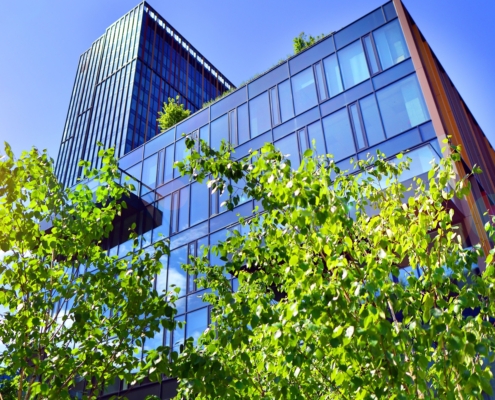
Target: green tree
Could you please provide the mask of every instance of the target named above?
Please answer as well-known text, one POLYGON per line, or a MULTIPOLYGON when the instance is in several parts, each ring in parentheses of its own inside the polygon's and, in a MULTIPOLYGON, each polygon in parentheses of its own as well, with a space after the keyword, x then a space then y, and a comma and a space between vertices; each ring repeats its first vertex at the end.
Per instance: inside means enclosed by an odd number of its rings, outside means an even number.
MULTIPOLYGON (((102 241, 112 229, 115 220, 126 206, 125 200, 130 188, 127 183, 119 185, 120 175, 112 150, 100 150, 103 166, 100 171, 90 170, 88 163, 81 163, 90 184, 79 183, 74 189, 64 189, 54 176, 52 161, 47 155, 34 149, 23 153, 17 161, 6 143, 5 154, 0 159, 0 375, 9 378, 8 384, 0 387, 2 392, 15 386, 15 399, 70 399, 69 391, 84 388, 84 398, 95 398, 103 387, 119 377, 130 382, 149 372, 152 365, 141 364, 137 356, 142 344, 162 329, 173 329, 173 296, 153 291, 153 279, 161 268, 160 258, 169 251, 163 243, 155 247, 153 252, 136 251, 124 259, 108 256, 101 246, 102 241)), ((166 359, 159 364, 163 370, 167 370, 166 359)))
POLYGON ((180 97, 178 94, 175 99, 168 97, 168 103, 164 101, 163 107, 163 111, 159 111, 158 114, 159 116, 157 120, 160 128, 163 131, 173 126, 179 122, 186 118, 190 115, 190 110, 184 108, 183 104, 179 103, 180 97))
POLYGON ((230 230, 230 237, 212 248, 212 252, 221 256, 224 265, 211 265, 203 255, 187 267, 190 273, 204 273, 201 284, 214 290, 207 296, 212 305, 212 325, 194 348, 190 339, 175 366, 175 374, 180 377, 180 395, 193 399, 405 399, 430 398, 461 399, 481 398, 483 392, 491 393, 489 364, 493 362, 495 351, 495 330, 493 324, 495 289, 493 251, 486 259, 487 268, 481 277, 471 271, 481 254, 480 248, 464 249, 460 233, 453 224, 454 210, 445 205, 470 191, 468 177, 457 179, 451 164, 460 158, 456 152, 432 166, 427 178, 417 178, 406 186, 400 176, 411 162, 400 155, 392 162, 387 162, 383 153, 357 164, 355 174, 348 174, 337 167, 330 156, 315 156, 312 150, 307 150, 298 169, 293 171, 290 161, 269 144, 242 160, 234 161, 229 147, 214 152, 203 144, 201 155, 193 152, 188 161, 177 164, 182 172, 200 181, 208 178, 211 189, 230 192, 227 208, 233 209, 243 195, 256 200, 264 210, 250 218, 239 218, 239 226, 230 230), (238 277, 238 290, 232 294, 228 274, 238 277), (411 266, 408 273, 400 272, 404 266, 411 266))
POLYGON ((314 37, 310 35, 309 37, 303 32, 301 32, 298 36, 293 39, 293 44, 294 54, 298 53, 307 47, 311 46, 312 45, 316 42, 321 39, 325 36, 323 33, 321 35, 314 37))

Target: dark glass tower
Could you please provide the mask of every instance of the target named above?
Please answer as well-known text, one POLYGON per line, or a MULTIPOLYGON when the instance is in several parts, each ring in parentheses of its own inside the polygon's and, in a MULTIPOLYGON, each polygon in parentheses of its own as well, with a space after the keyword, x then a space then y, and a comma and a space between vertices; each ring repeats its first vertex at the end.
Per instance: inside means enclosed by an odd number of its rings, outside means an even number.
POLYGON ((110 26, 80 58, 56 166, 56 172, 60 180, 67 186, 74 185, 81 172, 78 163, 81 159, 90 161, 97 167, 97 143, 101 142, 106 147, 115 147, 116 156, 120 157, 154 137, 158 133, 157 115, 164 101, 179 94, 184 106, 194 112, 201 108, 203 104, 234 86, 170 25, 153 10, 147 3, 143 2, 110 26))

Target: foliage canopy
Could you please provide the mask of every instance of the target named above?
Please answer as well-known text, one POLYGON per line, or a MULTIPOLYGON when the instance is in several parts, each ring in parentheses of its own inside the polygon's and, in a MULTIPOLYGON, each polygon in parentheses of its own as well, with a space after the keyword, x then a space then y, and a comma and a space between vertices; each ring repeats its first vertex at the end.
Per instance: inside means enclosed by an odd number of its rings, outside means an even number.
MULTIPOLYGON (((153 252, 136 251, 121 259, 109 256, 99 245, 113 228, 114 222, 127 206, 123 199, 129 195, 129 185, 117 185, 120 175, 112 150, 99 150, 104 165, 100 171, 89 170, 89 164, 83 163, 86 177, 90 179, 91 186, 81 183, 71 189, 64 189, 54 176, 52 161, 45 152, 41 153, 35 149, 23 153, 17 161, 6 143, 5 154, 0 159, 0 375, 11 379, 2 382, 0 390, 4 396, 15 387, 15 399, 67 399, 78 390, 86 398, 95 398, 103 387, 119 377, 129 382, 139 377, 134 374, 139 369, 144 374, 149 373, 152 365, 141 364, 136 353, 143 342, 165 328, 174 328, 172 297, 153 289, 153 280, 161 268, 160 258, 169 251, 163 243, 157 244, 153 252)), ((161 369, 166 370, 166 357, 161 369)))
MULTIPOLYGON (((239 218, 239 227, 231 229, 230 237, 210 250, 222 256, 223 265, 212 266, 203 255, 188 267, 190 273, 204 273, 203 285, 215 290, 208 297, 212 304, 212 327, 204 334, 196 348, 189 342, 175 366, 180 382, 180 395, 193 399, 352 399, 481 398, 483 392, 492 393, 490 365, 495 355, 495 330, 493 324, 495 289, 493 251, 488 257, 482 278, 472 271, 481 253, 478 247, 465 249, 461 233, 453 223, 453 209, 448 205, 469 193, 468 176, 458 180, 451 165, 460 158, 456 153, 432 165, 429 174, 406 184, 400 178, 412 160, 401 161, 401 154, 391 163, 380 153, 366 161, 358 161, 355 175, 339 169, 329 156, 316 156, 312 150, 307 150, 297 171, 270 143, 241 160, 234 161, 231 148, 224 146, 217 152, 202 144, 201 154, 193 152, 188 161, 177 164, 182 172, 200 181, 208 179, 211 189, 230 192, 227 208, 233 209, 245 195, 256 200, 262 212, 250 218, 239 218), (238 277, 238 290, 232 294, 228 274, 238 277), (412 266, 405 274, 401 267, 412 266)), ((193 149, 194 141, 188 138, 188 145, 193 149)))
POLYGON ((309 37, 303 32, 301 32, 298 36, 293 39, 293 44, 294 54, 298 53, 307 47, 311 46, 312 45, 325 36, 322 32, 322 34, 315 37, 314 37, 310 35, 309 37))
POLYGON ((180 97, 178 94, 175 99, 169 97, 168 102, 164 102, 163 107, 163 111, 159 111, 158 114, 159 116, 157 120, 160 128, 163 131, 173 126, 186 118, 190 115, 190 110, 184 109, 184 105, 180 101, 180 97))

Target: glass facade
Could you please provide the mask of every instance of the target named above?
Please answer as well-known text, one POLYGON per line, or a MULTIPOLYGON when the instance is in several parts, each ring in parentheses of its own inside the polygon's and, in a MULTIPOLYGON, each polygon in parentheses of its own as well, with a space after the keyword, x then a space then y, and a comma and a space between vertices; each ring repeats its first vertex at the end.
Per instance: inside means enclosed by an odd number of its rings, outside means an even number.
MULTIPOLYGON (((117 223, 110 237, 102 246, 107 252, 124 257, 129 248, 126 227, 136 222, 141 247, 152 250, 152 243, 169 237, 171 254, 163 259, 163 269, 156 279, 156 290, 179 288, 177 320, 186 322, 185 327, 159 333, 144 344, 144 351, 160 344, 170 345, 176 352, 187 337, 196 340, 209 323, 209 306, 201 297, 208 290, 197 287, 194 276, 189 276, 181 266, 189 262, 189 256, 202 253, 202 247, 223 241, 232 231, 241 229, 237 215, 249 217, 258 204, 245 197, 233 211, 227 211, 223 204, 229 194, 210 191, 206 183, 190 182, 188 177, 180 177, 173 165, 187 155, 183 134, 204 140, 218 150, 222 141, 228 141, 236 148, 233 157, 242 158, 268 141, 274 143, 290 160, 293 168, 300 166, 301 154, 310 147, 318 154, 332 154, 337 165, 344 169, 352 169, 351 159, 363 159, 379 150, 390 157, 408 150, 412 160, 411 169, 402 179, 408 179, 427 172, 430 168, 429 161, 440 157, 436 135, 393 4, 387 4, 290 59, 165 132, 158 134, 155 121, 158 109, 165 96, 181 93, 187 107, 194 111, 206 100, 219 94, 225 87, 217 76, 195 57, 164 27, 140 6, 134 10, 135 30, 127 39, 132 50, 113 66, 104 68, 109 71, 106 79, 95 78, 96 87, 79 82, 82 75, 93 68, 91 54, 84 57, 88 67, 80 67, 72 99, 84 92, 86 111, 73 111, 72 100, 57 167, 60 176, 67 176, 65 183, 73 183, 74 172, 66 154, 74 145, 80 155, 98 151, 90 140, 81 149, 71 140, 79 140, 78 129, 108 145, 112 145, 113 136, 107 137, 111 125, 122 129, 119 166, 132 176, 144 206, 141 211, 117 223), (107 104, 114 102, 130 107, 116 111, 107 104), (91 95, 106 105, 91 108, 91 95), (127 89, 127 94, 121 94, 120 87, 127 89), (79 120, 88 127, 79 128, 79 120)), ((111 59, 105 52, 106 41, 100 38, 90 51, 111 59)), ((209 254, 211 264, 221 265, 222 261, 214 254, 209 254)), ((238 283, 232 278, 232 290, 238 283)))
MULTIPOLYGON (((419 174, 428 170, 429 166, 423 159, 439 157, 434 151, 436 139, 422 134, 432 128, 429 116, 414 70, 405 69, 395 73, 393 81, 374 90, 370 80, 388 73, 384 70, 390 66, 378 44, 384 48, 382 37, 389 44, 397 43, 396 18, 379 25, 337 50, 337 45, 327 46, 328 52, 319 51, 317 60, 313 52, 307 66, 288 76, 280 72, 279 67, 231 94, 208 108, 207 117, 194 124, 194 115, 176 129, 175 137, 169 140, 160 139, 167 131, 120 159, 121 165, 148 186, 153 187, 156 174, 164 176, 148 198, 151 215, 141 217, 152 220, 151 224, 141 223, 141 245, 145 247, 164 237, 170 237, 171 255, 166 261, 161 286, 166 279, 168 288, 180 287, 178 320, 186 321, 185 328, 163 333, 163 343, 171 343, 176 350, 187 337, 197 338, 208 325, 208 306, 199 299, 203 290, 195 286, 194 277, 188 276, 180 265, 188 262, 188 255, 197 253, 203 245, 213 245, 226 238, 232 230, 240 229, 237 223, 237 213, 246 218, 251 215, 256 206, 253 200, 245 198, 231 213, 222 206, 227 197, 226 193, 211 192, 205 183, 192 182, 169 171, 174 162, 183 159, 185 155, 182 134, 193 135, 199 131, 199 136, 218 149, 222 140, 229 141, 236 149, 235 157, 243 158, 250 149, 258 149, 266 142, 273 142, 290 160, 294 169, 299 166, 302 152, 312 146, 318 154, 332 153, 337 164, 347 168, 351 157, 359 159, 378 149, 391 156, 408 149, 415 149, 410 154, 419 159, 413 163, 413 172, 419 174), (147 155, 140 160, 134 153, 147 155)), ((398 64, 410 58, 403 41, 399 40, 400 45, 394 45, 393 63, 398 64)), ((214 254, 210 254, 210 263, 219 265, 222 261, 214 254)), ((305 51, 295 57, 302 58, 298 65, 304 65, 305 51)), ((109 245, 108 251, 121 254, 109 245)), ((112 240, 118 248, 120 240, 112 240)), ((232 288, 237 284, 233 278, 232 288)))
POLYGON ((91 161, 93 166, 99 167, 97 154, 99 149, 96 143, 101 142, 104 147, 114 147, 116 156, 120 157, 146 142, 158 134, 157 115, 163 104, 170 97, 175 98, 178 94, 186 109, 196 112, 205 103, 234 86, 147 4, 142 3, 109 27, 103 35, 80 58, 56 166, 57 177, 67 186, 74 185, 82 172, 78 165, 80 159, 91 161))

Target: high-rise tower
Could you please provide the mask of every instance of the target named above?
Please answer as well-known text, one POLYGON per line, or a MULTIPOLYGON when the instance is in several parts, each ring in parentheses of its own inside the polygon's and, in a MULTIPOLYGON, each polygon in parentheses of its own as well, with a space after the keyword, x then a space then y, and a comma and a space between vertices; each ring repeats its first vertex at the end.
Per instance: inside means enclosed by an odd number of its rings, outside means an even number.
POLYGON ((232 83, 226 78, 167 22, 156 13, 147 3, 143 2, 110 26, 80 58, 56 166, 56 172, 60 180, 67 186, 74 185, 81 172, 77 162, 82 159, 90 161, 97 167, 97 143, 101 142, 106 147, 115 147, 116 156, 120 157, 154 137, 158 132, 157 115, 164 101, 179 94, 184 107, 194 112, 201 108, 203 104, 233 87, 232 83))

